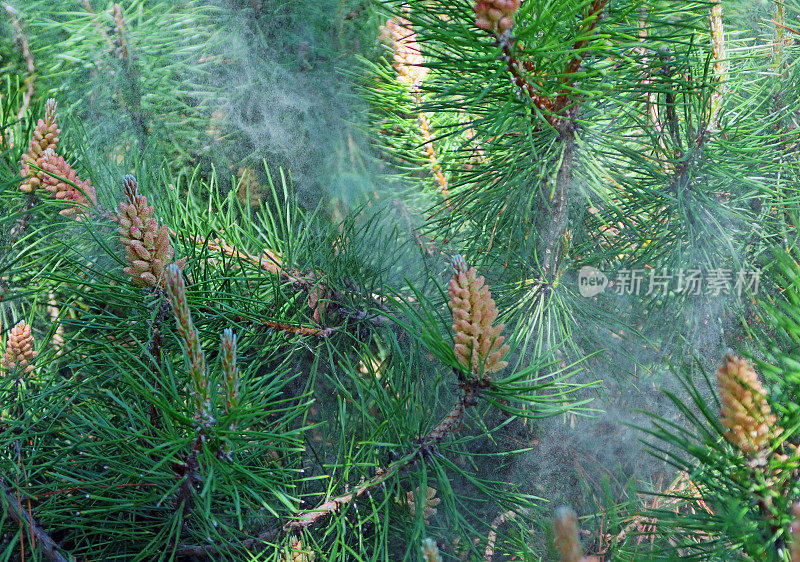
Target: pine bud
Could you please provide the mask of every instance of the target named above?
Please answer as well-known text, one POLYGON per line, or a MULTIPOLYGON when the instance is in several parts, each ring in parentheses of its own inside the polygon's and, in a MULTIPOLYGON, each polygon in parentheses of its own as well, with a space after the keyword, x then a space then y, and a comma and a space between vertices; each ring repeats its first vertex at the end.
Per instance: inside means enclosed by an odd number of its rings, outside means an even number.
POLYGON ((453 258, 454 274, 449 283, 449 306, 452 312, 453 322, 452 328, 455 334, 454 352, 460 364, 470 369, 473 374, 479 377, 484 373, 488 374, 496 372, 506 367, 508 363, 501 360, 509 350, 509 345, 502 345, 505 337, 499 336, 505 325, 492 326, 499 313, 489 290, 484 284, 484 276, 477 277, 475 268, 468 268, 462 256, 458 255, 453 258))
POLYGON ((41 159, 45 151, 49 148, 56 149, 58 144, 60 131, 56 122, 56 101, 51 97, 45 104, 45 119, 39 119, 33 133, 33 137, 30 142, 28 153, 23 155, 21 175, 23 179, 20 185, 20 190, 26 193, 31 193, 42 186, 46 175, 42 172, 31 168, 30 164, 32 163, 41 168, 41 159))
MULTIPOLYGON (((144 287, 163 287, 164 271, 175 255, 169 239, 169 228, 164 225, 159 226, 157 220, 153 217, 155 210, 153 206, 148 206, 146 197, 139 194, 137 181, 134 176, 128 175, 122 180, 127 201, 120 203, 118 217, 120 240, 126 249, 126 258, 130 266, 123 269, 125 273, 131 277, 134 284, 144 287)), ((174 263, 182 269, 186 262, 182 258, 174 263)))
POLYGON ((220 356, 221 358, 222 370, 225 376, 224 383, 224 387, 226 398, 226 412, 230 413, 232 409, 238 406, 240 393, 239 392, 240 381, 238 367, 236 363, 237 357, 237 340, 236 336, 231 329, 226 328, 221 337, 220 356))
POLYGON ((578 533, 577 516, 571 509, 565 506, 561 506, 556 510, 553 523, 554 541, 554 545, 560 557, 560 562, 580 562, 583 558, 578 533))
POLYGON ((51 198, 63 201, 75 201, 79 206, 62 209, 59 213, 65 216, 70 216, 80 213, 83 207, 97 204, 96 194, 90 180, 80 180, 75 172, 63 157, 56 155, 52 148, 47 148, 39 161, 39 166, 47 173, 43 175, 43 186, 50 194, 51 198), (74 186, 59 178, 64 178, 79 188, 73 187, 74 186))
POLYGON ((195 403, 197 417, 203 424, 213 421, 210 411, 210 383, 207 377, 204 354, 201 345, 198 332, 193 324, 186 294, 186 288, 181 270, 176 264, 171 264, 166 271, 166 289, 175 318, 178 332, 183 341, 188 361, 192 386, 191 390, 195 403))
POLYGON ((476 26, 481 29, 492 32, 498 35, 505 33, 514 26, 514 18, 519 10, 520 6, 521 0, 478 0, 475 5, 474 9, 476 16, 476 26))
POLYGON ((10 330, 7 339, 5 353, 0 361, 0 365, 4 371, 9 372, 18 369, 28 374, 33 372, 34 366, 31 364, 38 353, 33 349, 34 341, 30 325, 24 321, 21 321, 10 330))
POLYGON ((782 430, 776 424, 776 417, 771 413, 771 409, 766 400, 764 389, 757 374, 747 362, 728 353, 717 373, 722 405, 721 414, 721 424, 728 429, 725 437, 745 454, 755 456, 769 446, 771 437, 780 434, 782 430))
POLYGON ((424 562, 443 562, 440 554, 435 540, 431 538, 426 538, 422 540, 421 551, 422 557, 424 562))
POLYGON ((279 562, 313 562, 315 559, 315 553, 312 551, 304 551, 301 539, 297 537, 291 537, 288 552, 282 550, 279 562))
POLYGON ((407 20, 390 18, 381 29, 383 40, 390 45, 393 50, 393 67, 398 73, 398 81, 406 83, 413 87, 418 88, 425 79, 429 71, 425 65, 425 60, 421 53, 421 46, 417 39, 416 34, 407 20))

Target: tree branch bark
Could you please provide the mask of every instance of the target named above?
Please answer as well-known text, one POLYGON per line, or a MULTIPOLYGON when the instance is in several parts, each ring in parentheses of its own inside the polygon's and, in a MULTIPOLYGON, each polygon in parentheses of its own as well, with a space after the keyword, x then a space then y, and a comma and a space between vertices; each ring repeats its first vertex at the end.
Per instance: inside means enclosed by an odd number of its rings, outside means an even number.
POLYGON ((69 562, 69 559, 62 555, 58 546, 50 536, 32 516, 23 507, 6 484, 4 480, 0 477, 0 491, 3 497, 3 503, 8 506, 5 510, 11 518, 18 524, 27 528, 31 536, 39 545, 42 553, 48 560, 56 562, 69 562))

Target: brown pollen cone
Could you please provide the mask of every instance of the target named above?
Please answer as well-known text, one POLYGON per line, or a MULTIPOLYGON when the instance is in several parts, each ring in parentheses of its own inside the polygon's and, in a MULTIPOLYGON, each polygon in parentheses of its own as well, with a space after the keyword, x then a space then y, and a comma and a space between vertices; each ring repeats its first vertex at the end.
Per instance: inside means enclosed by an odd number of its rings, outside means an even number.
MULTIPOLYGON (((155 210, 154 206, 148 206, 146 197, 138 193, 138 183, 134 176, 128 175, 123 179, 126 201, 119 204, 120 212, 118 216, 120 240, 126 249, 126 258, 130 265, 124 268, 124 272, 131 277, 133 283, 138 286, 163 288, 165 268, 173 261, 174 253, 169 237, 169 228, 165 225, 159 226, 157 219, 153 217, 155 210)), ((186 260, 180 259, 174 263, 182 270, 186 260)))
POLYGON ((584 560, 578 534, 578 522, 576 514, 569 507, 562 506, 556 510, 553 522, 554 545, 559 555, 560 562, 580 562, 584 560))
POLYGON ((513 27, 515 17, 520 8, 521 0, 478 0, 475 5, 474 9, 476 16, 476 25, 478 28, 500 34, 504 33, 513 27))
POLYGON ((4 371, 8 372, 18 369, 30 374, 34 369, 32 363, 38 353, 33 349, 34 339, 31 331, 31 327, 26 321, 21 321, 10 330, 6 344, 5 353, 0 361, 0 365, 4 371))
POLYGON ((393 61, 393 66, 398 73, 398 81, 404 82, 417 89, 425 79, 429 70, 424 65, 425 61, 421 51, 421 46, 409 22, 403 19, 390 18, 382 28, 382 39, 390 44, 394 52, 393 61))
POLYGON ((49 192, 51 197, 58 200, 75 202, 78 206, 63 209, 59 213, 66 216, 76 215, 83 210, 79 207, 93 206, 97 204, 96 194, 90 180, 81 180, 62 156, 57 156, 52 149, 48 148, 42 155, 39 166, 48 173, 43 175, 43 186, 49 192), (59 178, 64 178, 70 182, 65 181, 59 178), (75 184, 78 188, 70 184, 75 184), (48 174, 53 174, 57 177, 48 174))
POLYGON ((30 142, 28 153, 23 155, 21 174, 24 178, 19 186, 20 190, 26 193, 31 193, 42 186, 45 176, 42 172, 30 167, 31 162, 41 168, 41 159, 48 148, 55 150, 58 144, 60 131, 56 122, 56 101, 51 97, 45 104, 45 119, 39 119, 33 133, 33 137, 30 142))
POLYGON ((452 328, 455 334, 454 343, 455 355, 459 362, 477 376, 494 373, 506 367, 508 363, 502 359, 509 350, 509 345, 503 345, 504 337, 500 335, 505 325, 493 325, 498 315, 497 308, 483 276, 478 277, 475 268, 468 268, 462 256, 454 256, 453 261, 455 272, 449 283, 449 306, 452 312, 453 322, 452 328))
POLYGON ((745 454, 756 455, 769 447, 771 438, 780 434, 782 429, 776 425, 776 418, 766 400, 764 388, 755 371, 746 361, 728 353, 718 371, 717 377, 722 405, 720 422, 728 430, 724 436, 745 454))
MULTIPOLYGON (((428 485, 425 491, 422 505, 424 522, 425 524, 429 524, 428 520, 431 516, 435 515, 438 511, 436 507, 441 501, 441 499, 436 497, 437 490, 428 485)), ((415 491, 408 491, 406 494, 406 502, 410 511, 411 517, 415 517, 417 506, 415 503, 415 491)))

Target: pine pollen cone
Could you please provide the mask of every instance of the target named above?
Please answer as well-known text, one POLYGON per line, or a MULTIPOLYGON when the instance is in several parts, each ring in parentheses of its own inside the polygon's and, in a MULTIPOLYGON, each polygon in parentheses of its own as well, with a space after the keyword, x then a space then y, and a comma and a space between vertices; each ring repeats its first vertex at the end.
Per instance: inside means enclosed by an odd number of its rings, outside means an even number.
POLYGON ((419 87, 425 79, 428 73, 428 68, 424 66, 425 61, 421 53, 421 46, 409 22, 403 19, 398 20, 390 18, 382 28, 382 37, 392 48, 394 52, 393 59, 393 66, 398 73, 398 81, 407 83, 412 86, 419 87))
POLYGON ((728 353, 718 371, 717 375, 722 405, 720 423, 728 430, 724 436, 742 452, 748 455, 756 455, 769 447, 771 438, 780 434, 782 430, 776 423, 776 416, 772 414, 771 409, 766 399, 764 388, 755 371, 746 361, 728 353))
MULTIPOLYGON (((126 258, 130 266, 124 268, 124 272, 129 275, 135 285, 143 287, 164 287, 164 270, 172 261, 174 253, 169 237, 169 228, 165 225, 159 226, 157 219, 153 217, 155 210, 153 206, 148 206, 146 197, 138 193, 138 183, 133 176, 129 175, 123 179, 126 201, 119 204, 120 212, 118 216, 120 240, 126 249, 126 258)), ((180 259, 174 263, 182 270, 186 260, 180 259)))
POLYGON ((24 321, 21 321, 10 330, 6 344, 5 353, 0 361, 0 365, 2 369, 8 372, 18 369, 22 370, 26 373, 31 373, 35 367, 31 364, 38 353, 33 349, 34 339, 31 330, 31 326, 24 321))
POLYGON ((578 528, 578 522, 576 514, 569 507, 562 506, 556 510, 553 523, 554 545, 560 556, 561 562, 580 562, 583 558, 579 539, 578 528))
POLYGON ((85 180, 79 179, 76 173, 62 156, 56 155, 52 148, 48 148, 42 155, 39 165, 47 174, 43 174, 43 185, 50 194, 51 198, 64 201, 72 201, 78 204, 79 206, 64 209, 59 213, 66 216, 75 215, 81 211, 80 206, 96 205, 97 201, 95 190, 89 179, 85 180), (59 179, 63 177, 66 181, 59 179))
MULTIPOLYGON (((430 517, 436 514, 438 510, 436 507, 441 501, 441 499, 436 497, 437 490, 432 487, 428 486, 425 491, 422 505, 424 522, 427 524, 430 517)), ((409 491, 406 494, 406 503, 409 509, 411 516, 415 517, 417 507, 415 503, 415 491, 409 491)), ((419 489, 415 490, 419 493, 419 489)))
POLYGON ((476 16, 476 25, 478 28, 500 34, 504 33, 513 27, 514 23, 514 18, 519 10, 520 6, 521 0, 478 0, 475 5, 474 9, 476 16))
POLYGON ((504 337, 499 335, 504 328, 503 324, 492 326, 499 313, 483 276, 478 277, 473 266, 468 269, 463 257, 456 255, 453 259, 454 273, 449 284, 449 306, 452 312, 453 322, 452 328, 455 334, 454 352, 460 364, 470 369, 474 375, 479 376, 483 373, 494 373, 506 367, 508 363, 502 360, 509 350, 509 345, 503 345, 504 337))
POLYGON ((60 131, 56 122, 56 101, 50 97, 45 104, 45 119, 39 119, 33 132, 33 137, 30 142, 28 153, 23 155, 21 175, 23 179, 20 185, 20 190, 26 193, 31 193, 40 188, 45 180, 45 174, 30 167, 31 162, 41 168, 41 159, 47 149, 56 149, 58 144, 60 131))

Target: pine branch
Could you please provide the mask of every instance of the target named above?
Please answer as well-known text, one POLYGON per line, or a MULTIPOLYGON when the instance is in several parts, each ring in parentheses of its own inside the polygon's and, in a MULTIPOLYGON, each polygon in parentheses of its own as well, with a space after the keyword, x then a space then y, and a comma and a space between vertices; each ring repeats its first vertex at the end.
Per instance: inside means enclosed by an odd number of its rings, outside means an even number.
POLYGON ((481 384, 476 381, 469 381, 462 384, 462 393, 459 399, 452 409, 438 425, 423 439, 423 443, 427 445, 434 445, 440 442, 446 437, 457 431, 461 425, 461 418, 468 407, 473 406, 476 402, 476 395, 478 388, 481 384))
MULTIPOLYGON (((162 327, 170 308, 169 303, 161 289, 151 289, 151 293, 157 294, 156 306, 158 307, 154 318, 150 327, 150 331, 152 335, 148 344, 148 351, 152 359, 151 365, 153 376, 153 384, 156 392, 161 391, 161 372, 162 366, 163 338, 162 327)), ((161 414, 154 404, 150 403, 150 421, 154 429, 159 430, 161 427, 161 414)))
POLYGON ((561 160, 556 177, 555 192, 549 214, 549 223, 547 231, 543 239, 544 245, 540 258, 542 262, 542 278, 549 284, 553 284, 552 272, 557 270, 557 255, 558 245, 562 242, 567 223, 567 208, 569 187, 572 181, 572 172, 575 149, 574 126, 571 121, 564 120, 560 122, 562 150, 561 160))
POLYGON ((27 528, 32 538, 39 543, 42 552, 47 559, 54 562, 69 562, 69 560, 62 555, 59 547, 46 531, 25 509, 7 486, 2 477, 0 477, 0 493, 2 491, 4 503, 8 506, 6 511, 16 523, 27 528))
MULTIPOLYGON (((239 542, 236 546, 253 551, 262 550, 268 546, 267 542, 281 534, 306 529, 318 523, 377 486, 382 485, 404 468, 414 463, 420 458, 431 454, 433 446, 460 429, 460 420, 466 408, 475 404, 475 398, 479 389, 485 387, 487 383, 473 379, 462 384, 462 394, 454 407, 433 430, 419 440, 418 445, 403 457, 392 463, 384 469, 378 468, 374 477, 368 480, 364 480, 351 492, 326 500, 317 507, 300 513, 280 527, 273 528, 261 533, 256 537, 239 542)), ((212 545, 178 545, 176 552, 182 555, 212 556, 234 548, 233 544, 227 547, 212 545)))
POLYGON ((423 108, 421 87, 429 71, 425 64, 420 45, 410 22, 401 18, 390 18, 382 29, 386 39, 391 41, 394 54, 393 68, 398 72, 397 81, 408 86, 412 97, 420 133, 427 156, 438 185, 437 189, 444 199, 447 206, 449 206, 449 196, 448 181, 443 172, 438 154, 434 145, 430 121, 423 108))
POLYGON ((138 65, 138 61, 134 53, 129 50, 127 25, 119 3, 115 3, 112 7, 113 15, 115 23, 114 32, 116 36, 113 52, 121 64, 124 81, 123 85, 124 89, 117 92, 118 101, 121 107, 128 115, 133 125, 138 142, 140 154, 144 151, 149 135, 146 117, 141 107, 142 95, 141 72, 138 65))
POLYGON ((419 445, 402 458, 389 465, 386 469, 378 469, 376 474, 373 478, 358 485, 354 491, 325 501, 317 508, 303 512, 282 526, 282 531, 287 532, 298 529, 305 529, 317 523, 323 518, 332 514, 345 505, 356 499, 373 488, 383 483, 403 468, 415 462, 419 457, 431 454, 433 446, 460 428, 460 420, 466 408, 475 404, 475 395, 480 387, 485 386, 483 382, 472 380, 462 385, 462 395, 455 406, 435 428, 419 441, 419 445))
POLYGON ((17 242, 27 229, 30 222, 33 216, 29 211, 35 208, 41 201, 38 196, 32 192, 27 194, 25 202, 20 212, 23 213, 16 221, 9 233, 9 245, 12 247, 17 242))
POLYGON ((544 239, 543 253, 539 256, 542 266, 542 278, 549 283, 553 284, 552 271, 557 268, 557 245, 562 242, 567 223, 567 208, 569 187, 572 182, 572 173, 575 150, 575 125, 572 119, 578 108, 572 105, 577 101, 571 94, 569 88, 585 56, 590 37, 596 30, 597 23, 606 4, 606 0, 594 0, 588 10, 587 16, 583 21, 578 33, 580 37, 573 45, 571 59, 566 63, 562 76, 562 88, 552 107, 558 118, 553 124, 559 132, 559 141, 562 145, 561 160, 556 177, 555 191, 550 212, 549 226, 544 239))

